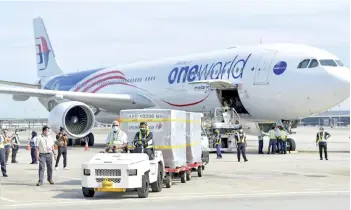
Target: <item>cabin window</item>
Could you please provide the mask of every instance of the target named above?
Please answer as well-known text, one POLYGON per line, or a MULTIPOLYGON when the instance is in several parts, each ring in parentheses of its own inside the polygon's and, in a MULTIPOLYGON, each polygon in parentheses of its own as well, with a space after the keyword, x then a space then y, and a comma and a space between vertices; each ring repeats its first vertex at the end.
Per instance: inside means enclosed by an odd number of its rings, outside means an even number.
POLYGON ((319 60, 320 64, 323 66, 329 66, 336 67, 337 65, 334 60, 328 59, 324 59, 326 60, 319 60))
POLYGON ((339 60, 335 60, 335 62, 339 65, 337 66, 343 67, 345 65, 339 60))
POLYGON ((298 68, 306 68, 308 65, 310 61, 310 59, 306 59, 302 61, 301 61, 298 66, 298 68))

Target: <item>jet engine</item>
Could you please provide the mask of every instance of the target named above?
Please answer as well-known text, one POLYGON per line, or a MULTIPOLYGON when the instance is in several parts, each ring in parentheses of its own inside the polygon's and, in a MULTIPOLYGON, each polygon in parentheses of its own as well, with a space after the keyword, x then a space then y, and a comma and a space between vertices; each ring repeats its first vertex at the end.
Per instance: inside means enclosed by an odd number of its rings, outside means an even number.
POLYGON ((50 127, 55 133, 59 132, 61 126, 64 129, 68 136, 70 138, 74 139, 86 137, 91 131, 94 126, 95 122, 95 116, 91 108, 87 105, 83 103, 74 101, 67 102, 61 103, 54 107, 50 113, 48 121, 50 127))

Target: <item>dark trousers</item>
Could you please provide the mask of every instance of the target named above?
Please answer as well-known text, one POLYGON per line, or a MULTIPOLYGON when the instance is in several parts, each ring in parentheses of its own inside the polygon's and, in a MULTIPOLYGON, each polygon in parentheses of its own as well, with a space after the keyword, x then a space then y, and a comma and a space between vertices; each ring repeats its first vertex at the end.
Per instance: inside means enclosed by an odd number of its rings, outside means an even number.
POLYGON ((9 146, 5 146, 5 161, 7 164, 10 152, 10 148, 12 147, 9 146))
POLYGON ((282 149, 281 145, 282 147, 282 139, 278 138, 277 141, 277 152, 280 153, 281 153, 282 149))
POLYGON ((259 140, 258 151, 259 154, 263 154, 263 140, 259 140))
POLYGON ((277 140, 275 139, 270 139, 269 141, 268 154, 271 154, 269 153, 274 154, 275 154, 276 150, 276 146, 277 140))
POLYGON ((325 159, 328 159, 327 150, 327 142, 319 142, 319 149, 320 159, 323 159, 322 154, 322 149, 324 149, 324 153, 325 159))
POLYGON ((36 149, 35 148, 31 148, 31 154, 32 164, 36 164, 38 160, 36 158, 36 149))
POLYGON ((14 163, 18 162, 16 160, 16 156, 19 149, 19 146, 18 145, 14 145, 12 148, 12 161, 10 162, 14 163))
POLYGON ((246 152, 245 143, 237 143, 237 158, 239 162, 240 160, 240 159, 241 153, 245 161, 247 160, 246 156, 246 152))
POLYGON ((59 167, 58 166, 60 160, 60 157, 63 156, 63 166, 66 167, 67 165, 67 147, 59 147, 58 150, 58 155, 56 161, 55 167, 59 167))
POLYGON ((286 154, 286 141, 280 140, 280 149, 281 147, 280 153, 281 153, 284 154, 282 153, 286 154))
POLYGON ((47 166, 47 179, 48 181, 52 181, 52 154, 50 153, 41 153, 43 154, 39 154, 39 182, 42 183, 43 183, 44 176, 45 166, 47 166))
POLYGON ((216 146, 217 158, 222 158, 221 149, 221 144, 216 144, 216 146))
POLYGON ((2 174, 5 175, 7 174, 6 169, 6 165, 5 158, 6 160, 5 155, 6 157, 5 153, 5 149, 4 148, 0 148, 0 161, 2 174))

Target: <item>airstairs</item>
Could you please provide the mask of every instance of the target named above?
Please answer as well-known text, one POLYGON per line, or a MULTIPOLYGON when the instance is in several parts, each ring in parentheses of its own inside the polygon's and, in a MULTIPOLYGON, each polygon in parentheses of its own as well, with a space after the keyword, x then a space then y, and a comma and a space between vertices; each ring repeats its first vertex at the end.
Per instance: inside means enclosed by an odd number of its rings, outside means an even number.
POLYGON ((207 112, 203 112, 203 120, 202 118, 203 127, 206 131, 207 135, 208 133, 210 151, 216 151, 214 137, 215 130, 219 130, 222 141, 222 151, 231 151, 236 150, 234 145, 233 134, 241 127, 240 120, 240 116, 234 108, 226 108, 219 107, 207 112))

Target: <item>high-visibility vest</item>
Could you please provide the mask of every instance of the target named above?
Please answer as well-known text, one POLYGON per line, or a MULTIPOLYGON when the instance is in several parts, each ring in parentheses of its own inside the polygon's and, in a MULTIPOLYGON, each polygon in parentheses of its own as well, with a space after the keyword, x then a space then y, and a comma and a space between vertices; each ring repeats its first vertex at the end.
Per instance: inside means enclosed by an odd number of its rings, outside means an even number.
POLYGON ((287 136, 286 137, 286 133, 283 129, 281 132, 281 138, 284 142, 285 141, 287 136))
POLYGON ((319 136, 318 141, 321 142, 326 142, 326 139, 324 138, 325 136, 325 132, 322 132, 322 136, 320 132, 319 131, 319 136))
POLYGON ((270 139, 276 139, 275 132, 272 128, 269 132, 270 139))
POLYGON ((215 137, 215 144, 217 145, 221 144, 221 139, 219 135, 218 135, 216 136, 215 137))
MULTIPOLYGON (((145 136, 145 139, 144 138, 143 140, 142 133, 140 130, 139 133, 138 144, 141 145, 143 145, 143 141, 147 141, 145 140, 148 136, 149 136, 150 132, 147 128, 145 136)), ((153 144, 149 145, 146 147, 144 148, 153 148, 153 144)))
POLYGON ((110 132, 109 137, 109 146, 114 145, 116 146, 122 144, 122 142, 119 138, 121 133, 120 134, 120 130, 119 129, 116 133, 115 139, 114 136, 114 131, 110 132))
POLYGON ((110 139, 108 144, 109 146, 116 145, 114 146, 120 145, 122 144, 122 140, 121 139, 122 135, 121 130, 119 130, 116 132, 116 136, 117 137, 113 138, 114 134, 114 131, 111 131, 110 136, 109 134, 110 139))
POLYGON ((237 143, 242 143, 244 139, 245 135, 244 137, 244 133, 240 134, 238 133, 236 134, 237 136, 237 143))
MULTIPOLYGON (((5 146, 9 146, 11 144, 10 141, 6 141, 8 142, 4 143, 5 146)), ((7 140, 7 135, 3 135, 3 136, 4 142, 6 138, 7 140)))

